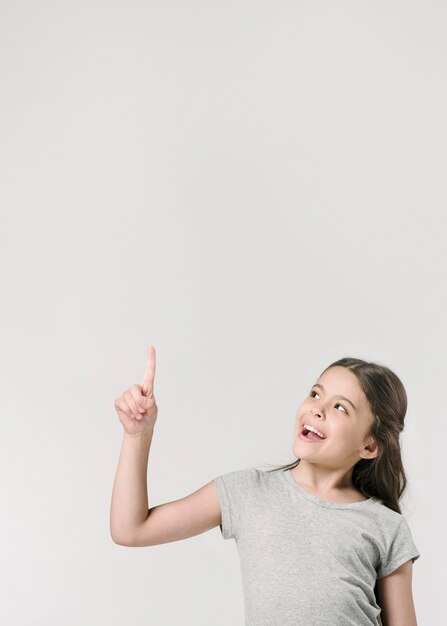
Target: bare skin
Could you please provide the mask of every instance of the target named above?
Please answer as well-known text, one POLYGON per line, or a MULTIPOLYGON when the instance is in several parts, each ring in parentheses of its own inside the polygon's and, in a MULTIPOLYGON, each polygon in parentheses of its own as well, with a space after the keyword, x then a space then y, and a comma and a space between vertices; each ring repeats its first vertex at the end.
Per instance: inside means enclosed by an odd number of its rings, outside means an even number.
POLYGON ((308 443, 295 436, 292 449, 295 456, 301 459, 297 467, 291 470, 292 476, 301 487, 310 493, 328 501, 345 503, 362 501, 368 499, 352 484, 352 468, 361 458, 370 459, 378 455, 378 447, 373 438, 367 436, 373 417, 368 401, 355 375, 347 368, 336 366, 324 372, 306 398, 297 409, 295 434, 297 435, 303 424, 310 424, 326 435, 326 439, 316 443, 308 443), (344 396, 351 401, 355 408, 347 401, 339 396, 344 396))

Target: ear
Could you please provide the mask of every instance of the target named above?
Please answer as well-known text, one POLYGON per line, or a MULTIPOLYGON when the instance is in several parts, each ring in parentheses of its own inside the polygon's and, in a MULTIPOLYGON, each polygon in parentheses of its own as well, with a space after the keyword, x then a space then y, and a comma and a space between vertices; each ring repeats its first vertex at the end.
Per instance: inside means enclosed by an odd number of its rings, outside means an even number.
POLYGON ((371 439, 369 443, 361 448, 360 447, 359 454, 361 458, 370 459, 377 457, 379 450, 377 442, 373 439, 371 439))

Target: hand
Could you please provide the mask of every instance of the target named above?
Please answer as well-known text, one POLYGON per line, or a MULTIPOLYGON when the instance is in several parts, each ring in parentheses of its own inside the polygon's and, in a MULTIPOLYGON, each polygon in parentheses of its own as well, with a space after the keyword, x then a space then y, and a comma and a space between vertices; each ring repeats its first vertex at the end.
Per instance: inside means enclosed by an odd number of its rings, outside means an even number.
POLYGON ((132 435, 149 431, 154 427, 157 418, 158 410, 153 393, 155 372, 156 356, 155 348, 151 345, 147 350, 147 366, 142 385, 134 384, 120 396, 115 401, 115 409, 126 433, 132 435))

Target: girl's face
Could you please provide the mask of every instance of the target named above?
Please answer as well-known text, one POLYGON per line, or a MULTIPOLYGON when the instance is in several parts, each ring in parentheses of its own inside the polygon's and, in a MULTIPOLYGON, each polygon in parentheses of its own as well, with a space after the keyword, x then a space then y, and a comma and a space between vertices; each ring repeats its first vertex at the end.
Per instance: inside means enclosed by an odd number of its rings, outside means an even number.
POLYGON ((352 466, 361 458, 374 458, 378 453, 372 437, 366 438, 373 418, 369 403, 355 375, 345 367, 334 366, 322 374, 297 410, 295 435, 292 452, 299 458, 307 459, 333 467, 352 466), (311 425, 325 435, 325 439, 319 439, 315 442, 307 440, 303 435, 303 424, 311 425), (371 447, 365 448, 365 445, 373 443, 371 447))

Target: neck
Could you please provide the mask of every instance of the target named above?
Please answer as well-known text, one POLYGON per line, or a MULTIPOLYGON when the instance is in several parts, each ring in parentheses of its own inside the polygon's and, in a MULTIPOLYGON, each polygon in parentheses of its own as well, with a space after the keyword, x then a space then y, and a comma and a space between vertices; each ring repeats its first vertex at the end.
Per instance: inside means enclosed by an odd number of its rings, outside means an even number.
POLYGON ((325 493, 345 491, 352 491, 354 488, 352 481, 352 467, 330 467, 317 464, 301 459, 298 465, 291 471, 297 482, 305 487, 323 494, 325 493))

